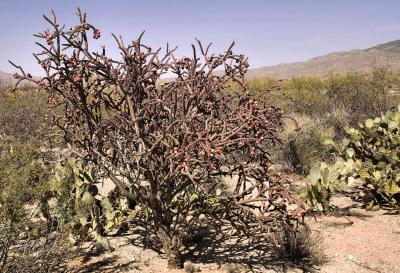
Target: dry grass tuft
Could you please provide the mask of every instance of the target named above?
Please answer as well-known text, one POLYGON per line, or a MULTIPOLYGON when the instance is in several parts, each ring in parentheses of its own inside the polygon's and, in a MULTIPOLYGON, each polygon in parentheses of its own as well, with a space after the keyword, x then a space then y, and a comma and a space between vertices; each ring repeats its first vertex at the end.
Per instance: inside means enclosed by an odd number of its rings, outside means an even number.
POLYGON ((322 241, 323 237, 319 234, 314 234, 306 227, 302 227, 295 229, 287 225, 279 235, 275 235, 274 240, 274 246, 272 250, 272 255, 278 260, 282 262, 284 269, 291 268, 297 268, 305 270, 306 272, 313 271, 315 267, 323 264, 327 262, 327 258, 324 252, 322 241))
POLYGON ((199 272, 200 270, 200 268, 191 262, 185 262, 184 265, 184 269, 186 273, 192 273, 199 272))

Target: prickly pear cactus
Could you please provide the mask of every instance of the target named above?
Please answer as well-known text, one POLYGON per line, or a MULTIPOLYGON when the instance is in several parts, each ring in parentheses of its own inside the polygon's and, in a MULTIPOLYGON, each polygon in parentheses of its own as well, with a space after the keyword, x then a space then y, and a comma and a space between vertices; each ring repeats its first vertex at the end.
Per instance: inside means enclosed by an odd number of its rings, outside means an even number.
POLYGON ((341 153, 342 157, 352 158, 355 161, 353 174, 350 176, 354 179, 360 179, 364 182, 362 194, 363 199, 367 204, 367 208, 372 208, 382 205, 388 205, 393 208, 400 208, 400 105, 397 110, 388 112, 380 117, 366 120, 364 124, 360 124, 359 130, 353 129, 348 130, 348 138, 344 140, 344 148, 341 150, 347 153, 341 153))
POLYGON ((311 170, 309 175, 307 178, 309 182, 307 192, 309 202, 311 206, 315 206, 318 204, 322 205, 323 210, 326 211, 329 209, 329 205, 330 199, 333 193, 341 189, 346 189, 346 176, 352 169, 354 163, 351 159, 346 161, 339 159, 334 164, 330 165, 323 162, 316 167, 311 170))
POLYGON ((112 200, 108 197, 101 196, 91 174, 87 173, 79 164, 75 163, 60 169, 63 173, 59 174, 54 184, 58 184, 55 188, 55 197, 57 204, 55 207, 55 216, 61 228, 68 231, 71 243, 75 244, 79 241, 85 238, 90 237, 98 242, 106 249, 111 249, 109 242, 105 236, 114 230, 124 222, 128 210, 127 201, 122 197, 112 200))
POLYGON ((335 149, 338 155, 337 161, 332 165, 328 165, 324 163, 313 169, 308 177, 309 184, 308 189, 308 196, 312 205, 319 203, 326 209, 329 207, 329 199, 333 192, 345 185, 351 185, 355 179, 360 179, 363 183, 360 194, 368 209, 372 209, 384 205, 398 210, 400 207, 400 107, 397 110, 388 112, 380 117, 366 120, 364 124, 360 124, 358 129, 351 128, 347 130, 347 137, 339 144, 330 143, 335 149))

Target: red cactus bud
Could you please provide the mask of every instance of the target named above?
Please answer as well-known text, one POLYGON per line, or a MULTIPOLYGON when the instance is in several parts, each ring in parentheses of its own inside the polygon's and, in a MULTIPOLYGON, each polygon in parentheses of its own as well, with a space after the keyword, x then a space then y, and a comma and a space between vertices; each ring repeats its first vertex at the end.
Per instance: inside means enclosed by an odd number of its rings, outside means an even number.
POLYGON ((82 80, 82 78, 80 74, 78 73, 73 79, 74 82, 76 83, 80 83, 82 80))
POLYGON ((48 45, 51 45, 53 42, 54 37, 52 33, 51 32, 47 30, 48 31, 45 31, 46 40, 48 45))
POLYGON ((99 39, 101 35, 101 31, 99 29, 95 29, 93 34, 93 38, 95 39, 99 39))
POLYGON ((14 73, 13 75, 13 79, 14 78, 18 79, 20 77, 18 73, 14 73))

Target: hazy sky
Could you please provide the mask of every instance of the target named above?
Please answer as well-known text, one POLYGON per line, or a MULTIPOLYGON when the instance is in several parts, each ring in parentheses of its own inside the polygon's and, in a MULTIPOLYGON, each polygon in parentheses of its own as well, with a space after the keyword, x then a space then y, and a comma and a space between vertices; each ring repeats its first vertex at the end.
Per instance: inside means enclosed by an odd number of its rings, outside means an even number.
POLYGON ((109 48, 114 45, 110 33, 122 34, 128 42, 137 36, 142 30, 146 30, 144 41, 154 47, 165 46, 166 42, 179 46, 178 54, 186 54, 190 52, 190 46, 196 36, 204 42, 213 42, 215 52, 223 51, 232 41, 236 42, 236 52, 249 56, 250 64, 253 68, 263 66, 309 59, 309 58, 334 51, 364 48, 400 38, 400 0, 394 0, 282 0, 212 0, 151 0, 147 1, 109 0, 58 0, 0 0, 0 70, 8 72, 15 71, 6 61, 10 59, 22 65, 35 74, 42 74, 31 53, 37 50, 33 33, 44 30, 47 26, 41 15, 50 13, 51 9, 56 10, 60 22, 69 26, 76 21, 75 10, 78 6, 88 13, 89 21, 102 30, 101 42, 109 48))

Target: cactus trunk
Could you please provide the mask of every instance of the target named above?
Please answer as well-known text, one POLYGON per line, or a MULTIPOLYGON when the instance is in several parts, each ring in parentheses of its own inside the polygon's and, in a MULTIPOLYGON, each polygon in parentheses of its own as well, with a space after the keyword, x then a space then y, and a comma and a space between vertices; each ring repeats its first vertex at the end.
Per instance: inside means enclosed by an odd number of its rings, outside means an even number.
POLYGON ((170 268, 181 268, 182 264, 180 252, 181 244, 182 246, 180 238, 178 234, 173 234, 175 233, 170 231, 165 227, 160 227, 159 230, 159 237, 161 241, 167 260, 169 269, 170 268))

